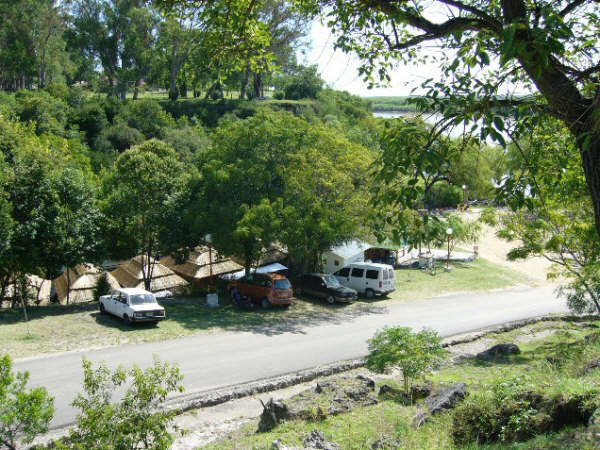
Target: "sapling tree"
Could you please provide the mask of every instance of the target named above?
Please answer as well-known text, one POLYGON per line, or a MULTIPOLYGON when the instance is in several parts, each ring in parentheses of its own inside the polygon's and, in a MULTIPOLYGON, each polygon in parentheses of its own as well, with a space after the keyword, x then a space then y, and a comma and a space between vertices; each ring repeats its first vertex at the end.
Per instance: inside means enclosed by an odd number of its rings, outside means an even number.
POLYGON ((414 379, 423 375, 435 367, 438 363, 442 361, 446 353, 441 344, 441 338, 437 332, 428 328, 415 333, 408 327, 387 327, 377 333, 368 342, 369 353, 366 363, 367 368, 378 373, 384 373, 398 367, 402 372, 405 393, 410 395, 410 388, 414 379))
POLYGON ((26 387, 30 375, 26 372, 13 374, 10 356, 4 355, 0 360, 0 447, 15 450, 19 447, 17 443, 28 444, 38 435, 46 432, 54 413, 54 400, 44 388, 36 388, 29 390, 26 387))
POLYGON ((155 360, 154 365, 145 370, 136 366, 128 370, 121 367, 113 371, 102 365, 94 369, 90 361, 84 359, 83 364, 84 375, 83 390, 74 400, 73 405, 80 410, 75 427, 69 438, 70 448, 91 450, 118 449, 142 449, 165 450, 170 448, 173 442, 173 437, 168 431, 175 413, 159 409, 162 403, 171 392, 183 392, 182 380, 183 376, 177 367, 155 360), (113 399, 113 394, 126 387, 125 393, 118 399, 113 399))

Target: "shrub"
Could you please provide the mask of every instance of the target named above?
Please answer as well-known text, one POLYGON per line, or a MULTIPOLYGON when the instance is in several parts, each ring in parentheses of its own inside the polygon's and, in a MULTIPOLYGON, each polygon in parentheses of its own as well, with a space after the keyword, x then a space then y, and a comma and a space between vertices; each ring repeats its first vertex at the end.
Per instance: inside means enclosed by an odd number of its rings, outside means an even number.
POLYGON ((145 135, 146 138, 162 138, 166 129, 174 126, 174 120, 168 113, 164 111, 160 104, 156 101, 151 99, 142 99, 140 100, 132 101, 127 104, 124 110, 120 113, 120 117, 131 127, 135 128, 145 135))
POLYGON ((111 286, 109 282, 108 283, 107 273, 103 273, 98 279, 97 283, 94 289, 94 299, 99 299, 100 296, 110 294, 111 290, 111 286))
POLYGON ((438 333, 432 330, 425 329, 415 334, 409 327, 391 327, 385 328, 368 341, 369 354, 365 363, 370 370, 381 373, 397 367, 402 370, 405 392, 410 394, 410 387, 412 380, 430 370, 442 360, 446 353, 441 344, 441 338, 438 333))
POLYGON ((68 105, 63 101, 53 97, 45 91, 21 91, 16 94, 16 98, 19 104, 19 117, 21 121, 29 121, 35 124, 37 134, 50 133, 64 136, 65 126, 67 122, 68 105))
POLYGON ((120 152, 124 151, 135 145, 142 143, 145 139, 143 134, 136 129, 131 127, 124 123, 118 123, 103 130, 94 142, 94 149, 98 151, 109 152, 113 150, 120 152))
POLYGON ((108 120, 104 109, 100 103, 95 101, 93 101, 85 104, 79 108, 73 111, 71 121, 78 126, 81 131, 85 132, 88 143, 91 143, 95 137, 101 133, 103 129, 108 126, 108 120))
POLYGON ((135 367, 129 370, 119 368, 112 372, 103 364, 94 370, 90 361, 84 359, 83 364, 84 376, 83 391, 74 400, 73 405, 81 411, 76 420, 76 427, 69 436, 69 448, 91 450, 118 449, 152 449, 156 450, 169 449, 174 439, 168 430, 175 413, 160 410, 160 405, 172 391, 182 392, 182 376, 178 368, 155 360, 154 365, 146 370, 135 367), (111 402, 114 392, 126 387, 126 391, 118 402, 111 402))
POLYGON ((17 439, 27 445, 38 435, 46 432, 54 413, 53 399, 44 388, 25 389, 30 375, 26 372, 13 374, 10 356, 6 355, 0 358, 0 445, 9 449, 16 449, 17 439))

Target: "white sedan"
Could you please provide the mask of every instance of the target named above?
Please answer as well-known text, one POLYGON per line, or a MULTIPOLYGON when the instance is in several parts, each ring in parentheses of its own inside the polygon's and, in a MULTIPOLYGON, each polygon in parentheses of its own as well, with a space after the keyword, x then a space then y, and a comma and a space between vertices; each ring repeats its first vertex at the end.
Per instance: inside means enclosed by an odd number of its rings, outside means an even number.
POLYGON ((154 294, 145 290, 137 288, 123 288, 114 290, 110 295, 104 295, 100 297, 99 302, 100 313, 109 313, 121 318, 127 323, 140 322, 158 322, 166 318, 165 310, 156 300, 154 294))

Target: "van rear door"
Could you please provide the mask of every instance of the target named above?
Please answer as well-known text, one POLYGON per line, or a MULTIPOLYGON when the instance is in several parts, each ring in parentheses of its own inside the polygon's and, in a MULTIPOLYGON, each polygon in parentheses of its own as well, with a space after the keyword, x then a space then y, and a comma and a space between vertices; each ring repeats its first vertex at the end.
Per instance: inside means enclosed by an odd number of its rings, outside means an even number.
POLYGON ((382 290, 387 292, 391 292, 395 290, 396 286, 395 273, 391 266, 388 268, 384 268, 381 270, 382 274, 382 290))

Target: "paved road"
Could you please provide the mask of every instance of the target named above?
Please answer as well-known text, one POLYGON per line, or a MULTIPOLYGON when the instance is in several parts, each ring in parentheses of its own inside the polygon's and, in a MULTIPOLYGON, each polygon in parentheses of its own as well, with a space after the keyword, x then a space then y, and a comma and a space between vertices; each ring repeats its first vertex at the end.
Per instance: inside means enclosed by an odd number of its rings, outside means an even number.
POLYGON ((366 341, 378 329, 387 325, 403 325, 419 329, 424 326, 434 328, 443 336, 450 336, 510 321, 551 313, 566 312, 566 305, 555 298, 551 285, 537 288, 522 288, 484 293, 463 293, 430 299, 379 305, 375 302, 354 313, 349 311, 314 319, 309 323, 281 323, 251 328, 246 331, 202 334, 164 342, 129 345, 92 351, 68 353, 19 361, 15 365, 16 370, 29 370, 32 385, 45 386, 55 398, 56 412, 52 428, 71 424, 76 414, 70 404, 81 386, 82 373, 81 360, 83 356, 95 362, 105 361, 109 366, 138 364, 143 367, 150 365, 155 354, 162 359, 179 365, 185 376, 186 394, 271 377, 341 360, 364 356, 367 350, 366 341))

